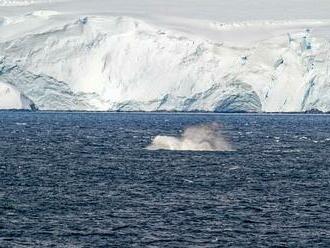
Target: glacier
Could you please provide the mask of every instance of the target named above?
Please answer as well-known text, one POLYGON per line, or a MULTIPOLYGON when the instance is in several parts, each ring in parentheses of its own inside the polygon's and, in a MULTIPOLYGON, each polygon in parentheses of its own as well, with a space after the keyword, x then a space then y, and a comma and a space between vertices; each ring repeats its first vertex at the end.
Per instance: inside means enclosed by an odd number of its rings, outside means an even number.
POLYGON ((0 81, 0 109, 11 110, 18 109, 31 110, 35 110, 35 104, 28 98, 24 95, 15 87, 14 86, 0 81))
MULTIPOLYGON (((280 13, 279 9, 259 15, 263 19, 241 16, 238 10, 229 17, 217 17, 210 9, 218 4, 214 1, 207 0, 204 8, 208 8, 205 15, 199 16, 197 1, 187 0, 193 6, 184 13, 180 12, 170 15, 163 12, 161 7, 154 6, 156 1, 162 6, 167 6, 164 0, 143 1, 149 13, 142 12, 143 4, 125 0, 130 5, 117 1, 110 1, 107 12, 100 7, 107 2, 99 0, 95 2, 93 7, 85 1, 18 1, 2 0, 0 4, 0 43, 0 81, 14 87, 34 103, 41 110, 135 111, 205 111, 228 112, 298 112, 316 109, 326 112, 330 110, 330 75, 329 71, 330 59, 330 20, 325 18, 323 11, 330 10, 330 6, 326 2, 315 7, 320 9, 317 16, 309 16, 303 11, 292 20, 281 17, 272 16, 274 11, 280 13)), ((305 7, 311 2, 305 0, 305 7)), ((184 0, 181 5, 188 4, 184 0)))

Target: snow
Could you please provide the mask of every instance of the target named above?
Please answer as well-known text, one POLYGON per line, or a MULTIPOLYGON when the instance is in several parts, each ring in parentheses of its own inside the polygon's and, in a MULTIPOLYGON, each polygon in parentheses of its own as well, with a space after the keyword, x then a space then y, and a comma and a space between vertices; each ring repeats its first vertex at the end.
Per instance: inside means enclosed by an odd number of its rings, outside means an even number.
POLYGON ((59 0, 55 1, 51 0, 0 0, 0 6, 4 7, 13 6, 19 7, 24 6, 34 5, 39 4, 45 4, 43 3, 50 4, 56 2, 61 2, 66 0, 59 0))
POLYGON ((312 109, 330 111, 330 77, 329 73, 330 21, 328 17, 330 2, 321 0, 317 4, 309 0, 270 1, 266 0, 247 1, 185 0, 178 1, 152 0, 135 1, 131 0, 59 1, 0 1, 0 34, 0 80, 15 85, 41 109, 84 110, 136 110, 151 111, 155 110, 206 111, 256 111, 277 112, 304 111, 312 109))
POLYGON ((0 81, 0 109, 26 109, 30 110, 35 108, 33 102, 18 91, 17 88, 11 85, 0 81))

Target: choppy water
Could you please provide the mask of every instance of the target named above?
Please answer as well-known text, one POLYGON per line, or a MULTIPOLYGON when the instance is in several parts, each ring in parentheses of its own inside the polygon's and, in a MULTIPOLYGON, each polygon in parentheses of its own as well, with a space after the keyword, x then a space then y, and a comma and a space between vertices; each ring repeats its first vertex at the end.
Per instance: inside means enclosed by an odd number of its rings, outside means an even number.
POLYGON ((329 115, 259 115, 183 114, 121 114, 99 113, 44 113, 0 112, 0 247, 222 247, 258 247, 273 246, 330 247, 330 150, 329 115), (237 151, 223 152, 151 151, 144 149, 156 135, 176 135, 186 126, 219 121, 224 127, 224 132, 237 151))

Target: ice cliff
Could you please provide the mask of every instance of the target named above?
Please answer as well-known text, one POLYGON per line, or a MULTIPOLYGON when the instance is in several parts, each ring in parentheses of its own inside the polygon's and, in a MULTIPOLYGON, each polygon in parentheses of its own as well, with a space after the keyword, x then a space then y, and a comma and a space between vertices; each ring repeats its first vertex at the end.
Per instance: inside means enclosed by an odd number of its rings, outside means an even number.
POLYGON ((330 111, 330 39, 326 31, 330 26, 330 20, 283 21, 251 21, 231 22, 203 21, 196 23, 197 30, 200 24, 201 35, 189 31, 186 24, 181 28, 165 23, 120 14, 108 15, 97 14, 81 15, 51 11, 33 11, 21 15, 0 17, 0 81, 13 85, 36 104, 41 109, 68 110, 81 110, 194 111, 246 111, 285 112, 318 109, 322 111, 330 111))
POLYGON ((33 110, 36 108, 35 107, 34 103, 20 92, 14 86, 0 81, 0 109, 12 109, 10 110, 17 109, 33 110))

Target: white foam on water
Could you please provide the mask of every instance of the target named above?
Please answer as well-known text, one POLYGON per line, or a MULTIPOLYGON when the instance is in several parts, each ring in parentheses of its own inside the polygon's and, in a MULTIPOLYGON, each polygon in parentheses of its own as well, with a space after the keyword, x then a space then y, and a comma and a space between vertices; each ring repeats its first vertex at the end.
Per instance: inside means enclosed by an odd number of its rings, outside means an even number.
POLYGON ((172 136, 165 136, 159 135, 154 138, 151 144, 146 148, 149 150, 165 150, 188 151, 232 151, 234 150, 231 144, 227 140, 224 136, 221 131, 221 126, 215 122, 211 124, 206 124, 194 126, 191 126, 185 129, 182 135, 178 137, 172 136))

